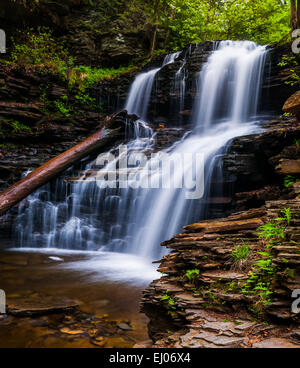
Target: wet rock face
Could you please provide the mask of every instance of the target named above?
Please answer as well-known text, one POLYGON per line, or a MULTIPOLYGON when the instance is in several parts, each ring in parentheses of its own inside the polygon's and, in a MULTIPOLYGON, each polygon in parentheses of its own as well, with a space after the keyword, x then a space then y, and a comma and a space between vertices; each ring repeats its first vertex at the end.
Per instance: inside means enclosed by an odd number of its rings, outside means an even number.
POLYGON ((300 157, 300 151, 296 144, 300 136, 295 119, 278 119, 269 122, 263 126, 265 130, 261 133, 243 137, 239 137, 233 140, 227 152, 223 157, 223 183, 224 196, 232 199, 227 207, 224 207, 223 215, 233 210, 245 210, 252 207, 258 207, 264 204, 268 200, 272 200, 285 197, 290 195, 295 197, 295 192, 291 186, 291 193, 287 190, 283 191, 283 186, 285 175, 294 175, 298 176, 300 173, 297 163, 300 157))
POLYGON ((147 46, 147 41, 144 33, 140 31, 141 32, 124 34, 120 33, 110 34, 103 37, 101 41, 102 64, 117 66, 121 64, 122 65, 126 65, 129 61, 137 58, 141 56, 146 54, 147 46))
POLYGON ((266 60, 266 66, 264 74, 264 80, 260 105, 262 111, 282 114, 282 108, 286 100, 295 92, 299 89, 297 85, 292 86, 286 83, 290 80, 290 76, 291 74, 290 69, 295 69, 295 65, 289 64, 282 66, 278 65, 282 60, 283 55, 287 55, 294 58, 291 48, 291 43, 276 47, 270 46, 268 52, 266 60))

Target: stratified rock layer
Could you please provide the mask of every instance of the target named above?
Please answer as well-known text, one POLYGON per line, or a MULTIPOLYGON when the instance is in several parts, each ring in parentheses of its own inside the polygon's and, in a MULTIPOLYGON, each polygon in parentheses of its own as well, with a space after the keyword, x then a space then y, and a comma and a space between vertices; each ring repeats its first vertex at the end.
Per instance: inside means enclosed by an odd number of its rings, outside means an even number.
POLYGON ((202 222, 186 227, 184 232, 163 243, 171 252, 163 258, 158 270, 165 275, 155 281, 145 290, 142 302, 142 310, 150 317, 149 332, 155 347, 167 346, 182 347, 265 347, 297 347, 297 339, 293 338, 291 331, 296 331, 300 321, 299 315, 292 312, 291 307, 293 301, 292 294, 293 290, 300 289, 300 252, 298 244, 300 237, 299 223, 300 219, 300 199, 282 201, 267 201, 266 205, 260 208, 234 214, 226 218, 202 222), (269 252, 275 272, 269 287, 271 298, 265 302, 260 299, 259 290, 244 294, 243 289, 254 270, 255 262, 261 258, 261 252, 269 252), (285 239, 268 250, 266 242, 259 238, 254 226, 273 222, 280 216, 283 208, 290 208, 292 219, 285 229, 285 239), (245 259, 238 261, 232 256, 237 245, 247 245, 250 253, 245 259), (188 270, 197 270, 192 277, 188 278, 188 270), (280 337, 275 342, 274 337, 280 337))

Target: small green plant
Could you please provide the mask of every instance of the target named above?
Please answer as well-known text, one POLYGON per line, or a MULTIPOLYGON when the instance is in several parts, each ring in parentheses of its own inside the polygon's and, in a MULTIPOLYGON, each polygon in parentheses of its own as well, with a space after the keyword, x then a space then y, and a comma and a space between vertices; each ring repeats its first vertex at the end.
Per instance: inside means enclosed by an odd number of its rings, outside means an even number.
POLYGON ((278 66, 283 67, 290 67, 289 72, 290 72, 288 80, 284 83, 293 86, 300 83, 300 78, 299 74, 295 71, 294 67, 298 66, 298 61, 296 55, 291 56, 287 55, 283 55, 281 60, 278 64, 278 66))
POLYGON ((291 220, 292 220, 292 216, 291 209, 289 208, 284 208, 281 212, 282 215, 283 213, 283 217, 279 217, 274 220, 284 222, 288 225, 286 226, 290 226, 291 220))
POLYGON ((284 183, 283 183, 285 188, 289 188, 292 187, 295 182, 297 182, 297 178, 296 180, 292 175, 288 175, 287 176, 286 175, 284 179, 284 183))
POLYGON ((30 127, 15 120, 7 119, 0 119, 0 137, 3 138, 3 139, 12 134, 15 134, 27 132, 31 132, 31 128, 30 127))
POLYGON ((15 150, 21 147, 18 146, 13 144, 0 144, 0 149, 7 150, 15 150))
POLYGON ((241 292, 245 294, 255 294, 259 297, 255 307, 260 307, 264 305, 268 305, 271 301, 270 297, 273 293, 270 288, 275 272, 275 268, 272 264, 272 259, 270 253, 266 252, 258 252, 259 255, 263 257, 255 262, 254 265, 253 270, 248 273, 249 277, 241 292))
POLYGON ((104 110, 103 103, 97 103, 97 102, 96 98, 92 97, 86 93, 82 92, 80 92, 75 95, 75 99, 76 103, 80 106, 86 106, 89 108, 99 112, 103 112, 104 110))
POLYGON ((270 222, 258 228, 258 230, 257 235, 261 238, 267 241, 267 247, 272 247, 273 244, 277 244, 281 242, 281 241, 285 239, 285 234, 286 226, 290 226, 291 221, 292 217, 291 209, 289 208, 284 208, 280 213, 284 216, 276 218, 274 222, 270 222))
POLYGON ((227 283, 225 286, 226 293, 231 292, 235 293, 236 292, 239 290, 238 283, 236 282, 229 282, 231 283, 227 283))
POLYGON ((244 242, 240 245, 236 245, 232 253, 233 260, 237 262, 238 261, 247 259, 248 256, 250 252, 250 248, 248 243, 244 243, 244 242))
POLYGON ((267 248, 273 246, 271 245, 279 243, 281 240, 285 239, 285 226, 279 222, 270 222, 258 228, 257 236, 258 234, 259 238, 261 238, 267 241, 267 248))
POLYGON ((63 101, 59 100, 55 101, 54 100, 54 104, 59 112, 64 116, 67 118, 71 117, 71 114, 69 109, 63 101))
POLYGON ((296 270, 294 269, 286 268, 284 271, 284 273, 285 277, 294 279, 295 278, 296 270))
POLYGON ((191 283, 192 280, 193 281, 196 276, 199 276, 199 272, 201 272, 197 269, 192 269, 194 270, 187 270, 185 274, 185 275, 191 283))
POLYGON ((28 126, 21 123, 17 121, 13 121, 11 125, 12 129, 13 134, 14 133, 18 133, 27 131, 27 132, 31 131, 31 128, 28 126))
POLYGON ((160 300, 163 301, 167 301, 169 306, 170 306, 171 309, 176 310, 176 304, 175 300, 168 294, 172 291, 168 289, 167 289, 165 293, 166 294, 162 296, 160 300))

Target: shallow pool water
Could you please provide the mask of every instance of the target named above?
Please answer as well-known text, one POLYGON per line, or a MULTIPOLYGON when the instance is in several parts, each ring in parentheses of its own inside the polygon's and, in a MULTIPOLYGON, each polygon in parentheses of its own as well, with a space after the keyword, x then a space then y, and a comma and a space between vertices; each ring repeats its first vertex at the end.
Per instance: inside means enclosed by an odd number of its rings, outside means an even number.
POLYGON ((114 253, 83 252, 67 251, 51 249, 44 250, 27 249, 12 249, 0 252, 0 288, 6 292, 8 306, 13 303, 17 305, 25 301, 30 303, 43 298, 69 298, 79 303, 79 310, 75 313, 59 314, 31 317, 19 317, 9 316, 0 321, 0 347, 131 347, 137 342, 148 339, 147 330, 147 318, 139 312, 139 305, 142 291, 151 280, 159 277, 154 265, 134 256, 114 253), (66 327, 73 331, 82 331, 74 335, 62 332, 66 327), (123 323, 132 329, 122 330, 117 326, 123 323))

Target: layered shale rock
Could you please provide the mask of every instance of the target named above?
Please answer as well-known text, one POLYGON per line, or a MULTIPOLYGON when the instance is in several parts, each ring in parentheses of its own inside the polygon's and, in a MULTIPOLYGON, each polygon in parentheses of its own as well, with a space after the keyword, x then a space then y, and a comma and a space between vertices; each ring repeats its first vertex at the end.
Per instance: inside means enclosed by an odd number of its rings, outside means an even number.
POLYGON ((264 207, 234 214, 226 218, 202 222, 187 226, 184 232, 163 243, 171 252, 162 259, 159 270, 163 275, 160 279, 155 281, 145 290, 142 302, 142 310, 150 317, 149 332, 155 347, 169 346, 180 347, 259 347, 266 346, 297 347, 298 340, 293 336, 299 328, 299 315, 292 312, 291 307, 293 300, 292 291, 300 288, 300 253, 298 241, 300 233, 298 222, 300 217, 300 200, 287 200, 285 201, 268 201, 264 207), (256 230, 263 224, 276 223, 276 219, 281 216, 283 208, 290 208, 291 219, 284 228, 285 236, 280 242, 275 242, 271 248, 266 247, 266 240, 259 237, 256 230), (272 274, 266 283, 264 271, 258 269, 257 262, 270 259, 270 267, 272 274), (242 246, 247 247, 247 257, 238 260, 233 253, 242 246), (247 286, 253 274, 262 278, 255 281, 256 289, 247 286), (268 288, 267 293, 262 288, 268 288))
POLYGON ((300 136, 300 132, 295 119, 289 119, 281 118, 262 125, 263 131, 247 136, 239 137, 233 140, 227 152, 223 157, 223 189, 224 197, 231 198, 229 202, 221 207, 217 208, 211 207, 212 213, 220 213, 220 217, 233 212, 231 211, 240 211, 255 207, 259 207, 269 200, 294 198, 297 194, 297 181, 299 181, 300 173, 297 163, 300 157, 300 151, 297 143, 300 136), (286 178, 290 178, 289 184, 286 184, 286 178))
POLYGON ((0 189, 3 189, 18 180, 23 173, 36 167, 69 148, 92 133, 96 128, 103 115, 96 112, 88 106, 81 106, 77 113, 66 117, 55 108, 55 102, 69 95, 67 83, 54 76, 41 75, 29 71, 12 68, 8 65, 0 64, 0 71, 0 189))
POLYGON ((283 107, 283 111, 287 113, 290 113, 295 114, 299 122, 300 118, 300 91, 296 91, 292 96, 291 95, 285 103, 283 107))

